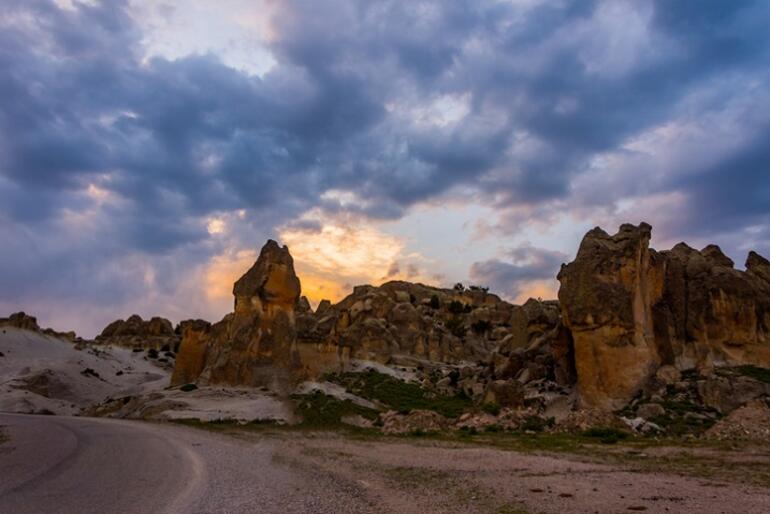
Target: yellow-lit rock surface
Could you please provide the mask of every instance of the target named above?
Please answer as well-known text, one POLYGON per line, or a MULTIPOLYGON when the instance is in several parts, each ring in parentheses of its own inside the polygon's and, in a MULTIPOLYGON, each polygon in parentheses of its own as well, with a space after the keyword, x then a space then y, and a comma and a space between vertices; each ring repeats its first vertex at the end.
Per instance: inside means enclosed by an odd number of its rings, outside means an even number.
POLYGON ((698 252, 681 242, 670 251, 657 252, 648 248, 652 228, 643 222, 640 226, 623 225, 617 234, 611 236, 598 228, 589 232, 582 241, 575 261, 563 267, 558 277, 561 283, 559 294, 563 323, 572 333, 579 392, 583 406, 608 409, 621 408, 640 390, 661 365, 672 365, 680 369, 706 369, 715 365, 753 364, 770 367, 770 283, 767 278, 770 267, 765 259, 752 252, 747 263, 747 271, 734 270, 732 262, 713 244, 698 252))

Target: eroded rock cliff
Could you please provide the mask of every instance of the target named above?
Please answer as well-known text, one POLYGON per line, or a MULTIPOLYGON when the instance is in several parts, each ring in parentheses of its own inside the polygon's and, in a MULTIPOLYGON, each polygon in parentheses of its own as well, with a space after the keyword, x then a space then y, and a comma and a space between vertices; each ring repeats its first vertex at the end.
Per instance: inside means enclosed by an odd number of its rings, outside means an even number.
POLYGON ((681 242, 670 251, 657 252, 648 247, 652 228, 644 222, 638 226, 625 224, 612 237, 597 227, 589 232, 582 241, 576 259, 563 267, 558 276, 561 283, 559 294, 563 323, 572 334, 579 393, 583 405, 604 408, 620 408, 642 389, 661 366, 669 365, 681 370, 748 364, 770 367, 770 284, 767 279, 770 267, 765 259, 753 252, 749 255, 746 272, 734 269, 732 261, 714 244, 697 251, 681 242))
POLYGON ((282 247, 270 239, 263 247, 255 264, 235 283, 233 291, 235 299, 234 312, 212 326, 201 324, 188 326, 183 331, 177 365, 172 380, 172 385, 196 381, 205 383, 273 387, 281 389, 292 380, 292 376, 299 371, 300 365, 296 344, 295 310, 300 294, 300 283, 294 271, 293 260, 286 246, 282 247))

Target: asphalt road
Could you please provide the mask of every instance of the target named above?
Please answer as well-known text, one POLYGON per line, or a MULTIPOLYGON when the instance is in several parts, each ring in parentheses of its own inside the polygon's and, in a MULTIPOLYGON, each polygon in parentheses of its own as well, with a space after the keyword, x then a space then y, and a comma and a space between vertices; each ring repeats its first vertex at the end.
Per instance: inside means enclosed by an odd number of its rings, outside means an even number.
POLYGON ((373 508, 353 483, 347 483, 281 459, 270 442, 250 442, 185 427, 118 420, 85 418, 0 414, 0 425, 10 440, 0 445, 0 513, 24 514, 29 513, 294 513, 319 513, 372 512, 373 508))

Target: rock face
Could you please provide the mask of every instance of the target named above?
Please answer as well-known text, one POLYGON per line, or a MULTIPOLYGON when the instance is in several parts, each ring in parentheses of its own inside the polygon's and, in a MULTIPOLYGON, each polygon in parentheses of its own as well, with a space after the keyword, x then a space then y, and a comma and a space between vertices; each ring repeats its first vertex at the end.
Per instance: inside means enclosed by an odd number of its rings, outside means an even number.
POLYGON ((395 357, 406 356, 429 361, 453 363, 486 359, 498 344, 498 340, 510 334, 510 321, 514 307, 496 296, 480 289, 443 289, 400 281, 392 281, 379 286, 357 286, 353 293, 335 305, 322 302, 316 313, 308 312, 298 317, 299 339, 301 345, 319 345, 339 348, 340 355, 345 359, 351 358, 374 361, 387 364, 395 357))
MULTIPOLYGON (((559 320, 558 303, 532 300, 519 308, 480 288, 443 289, 400 281, 388 282, 379 287, 359 286, 347 297, 335 305, 323 300, 314 312, 301 292, 288 249, 270 240, 262 250, 256 264, 234 285, 235 311, 213 326, 196 324, 180 329, 183 338, 172 383, 176 385, 191 382, 270 386, 320 377, 323 373, 343 371, 352 359, 390 365, 430 367, 434 363, 454 365, 471 364, 486 368, 493 356, 503 368, 515 350, 524 351, 538 341, 529 354, 536 362, 499 374, 498 381, 518 377, 522 382, 554 376, 554 363, 559 359, 564 369, 560 376, 565 383, 575 381, 564 358, 571 352, 571 342, 562 337, 558 359, 551 356, 551 340, 558 340, 555 330, 559 320)), ((462 386, 478 395, 483 394, 488 377, 473 379, 467 377, 462 386)))
POLYGON ((662 260, 648 248, 651 231, 650 225, 642 224, 638 227, 623 225, 613 237, 598 228, 592 230, 583 238, 575 261, 563 267, 558 276, 561 283, 559 298, 564 324, 571 332, 574 342, 576 368, 581 399, 587 406, 608 406, 619 408, 639 390, 661 362, 655 342, 652 307, 662 297, 664 272, 662 260))
POLYGON ((155 317, 145 321, 138 315, 134 314, 125 320, 119 319, 109 324, 96 338, 96 342, 102 344, 109 344, 134 348, 148 349, 153 348, 158 350, 162 348, 173 349, 179 344, 180 337, 176 332, 171 322, 167 318, 155 317))
POLYGON ((293 260, 286 246, 281 247, 271 239, 262 249, 256 263, 234 284, 235 311, 211 327, 201 324, 185 327, 179 354, 179 359, 172 380, 172 386, 195 381, 211 384, 283 387, 301 367, 296 346, 295 308, 300 297, 300 283, 294 271, 293 260))
POLYGON ((661 366, 673 366, 680 370, 718 365, 754 364, 770 368, 770 263, 753 252, 749 255, 746 272, 733 269, 733 263, 713 244, 698 252, 681 242, 670 251, 657 252, 648 248, 652 228, 643 222, 640 226, 623 225, 617 234, 611 236, 597 227, 589 232, 582 241, 575 261, 562 267, 558 277, 561 283, 559 294, 563 324, 569 330, 574 341, 574 358, 581 401, 584 406, 604 408, 621 408, 640 390, 661 366))

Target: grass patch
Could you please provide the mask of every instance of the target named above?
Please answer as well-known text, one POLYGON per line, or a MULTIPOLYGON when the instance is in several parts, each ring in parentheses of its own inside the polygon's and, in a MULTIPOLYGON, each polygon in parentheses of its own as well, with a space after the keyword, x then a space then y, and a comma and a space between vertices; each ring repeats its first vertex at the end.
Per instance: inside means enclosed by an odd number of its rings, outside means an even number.
POLYGON ((417 384, 405 382, 391 376, 372 370, 362 373, 347 373, 328 375, 326 379, 344 386, 348 392, 369 400, 377 402, 402 413, 408 413, 414 410, 431 410, 449 418, 459 417, 465 410, 471 407, 472 401, 463 395, 449 396, 431 393, 417 384))
POLYGON ((349 400, 340 400, 317 391, 311 394, 291 396, 296 405, 296 412, 303 418, 302 425, 308 427, 333 427, 342 425, 342 418, 346 416, 359 415, 370 420, 375 420, 378 416, 378 411, 358 405, 349 400))
POLYGON ((765 383, 770 383, 770 369, 762 368, 757 366, 751 365, 743 365, 731 369, 739 374, 753 379, 765 383))
POLYGON ((520 427, 520 430, 524 431, 535 432, 543 432, 547 428, 549 428, 553 426, 555 422, 554 418, 543 418, 535 415, 526 417, 520 427))
POLYGON ((583 436, 598 439, 603 444, 615 444, 620 441, 628 438, 630 436, 627 432, 611 427, 593 427, 581 433, 583 436))
POLYGON ((488 402, 481 405, 481 410, 486 413, 496 416, 500 414, 501 408, 499 404, 495 402, 488 402))

